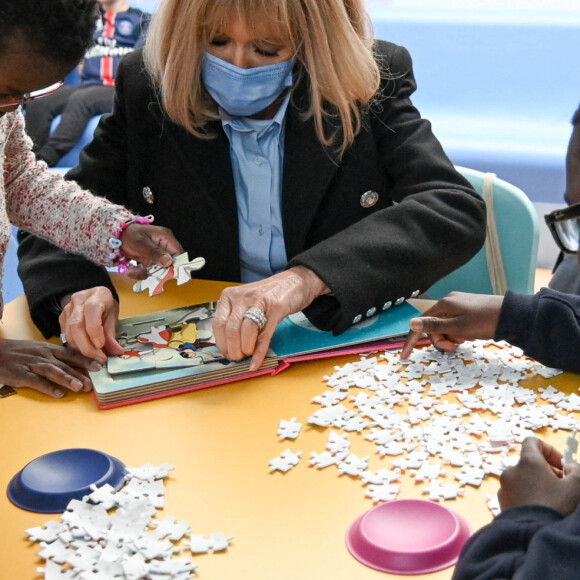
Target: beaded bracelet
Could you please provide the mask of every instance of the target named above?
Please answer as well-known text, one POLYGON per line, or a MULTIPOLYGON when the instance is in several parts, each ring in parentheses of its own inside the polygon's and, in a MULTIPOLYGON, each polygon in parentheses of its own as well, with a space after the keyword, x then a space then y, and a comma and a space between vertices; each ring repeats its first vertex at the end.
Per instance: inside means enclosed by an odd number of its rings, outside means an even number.
POLYGON ((118 231, 114 233, 114 236, 109 239, 109 245, 112 251, 108 258, 114 263, 118 265, 118 270, 120 274, 125 274, 128 269, 128 264, 129 260, 121 248, 122 246, 122 242, 121 237, 130 224, 134 223, 145 224, 150 224, 155 220, 153 215, 143 217, 137 216, 125 222, 121 222, 118 231))

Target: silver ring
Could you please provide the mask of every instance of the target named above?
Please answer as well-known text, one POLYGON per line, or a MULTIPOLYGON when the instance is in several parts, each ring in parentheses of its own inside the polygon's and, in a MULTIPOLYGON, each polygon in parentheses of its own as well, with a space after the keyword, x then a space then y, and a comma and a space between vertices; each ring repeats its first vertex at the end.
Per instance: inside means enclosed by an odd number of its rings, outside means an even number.
POLYGON ((263 311, 255 307, 250 307, 245 313, 242 317, 254 322, 258 327, 259 333, 264 327, 267 322, 267 317, 263 311))
POLYGON ((60 340, 62 345, 66 345, 67 343, 67 341, 65 333, 61 333, 60 336, 60 340))

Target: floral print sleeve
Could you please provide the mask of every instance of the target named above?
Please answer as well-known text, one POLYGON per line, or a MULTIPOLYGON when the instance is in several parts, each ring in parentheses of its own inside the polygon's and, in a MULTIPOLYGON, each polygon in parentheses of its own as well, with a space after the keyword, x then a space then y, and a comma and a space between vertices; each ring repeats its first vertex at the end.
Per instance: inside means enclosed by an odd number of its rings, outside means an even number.
POLYGON ((60 174, 50 171, 43 162, 37 162, 32 150, 32 142, 25 132, 23 114, 19 111, 8 113, 0 120, 0 135, 5 142, 4 150, 0 155, 4 177, 0 185, 5 202, 5 211, 10 222, 51 242, 68 251, 81 254, 99 264, 111 265, 108 240, 120 229, 120 223, 133 218, 132 214, 121 206, 113 204, 82 189, 74 182, 65 180, 60 174))

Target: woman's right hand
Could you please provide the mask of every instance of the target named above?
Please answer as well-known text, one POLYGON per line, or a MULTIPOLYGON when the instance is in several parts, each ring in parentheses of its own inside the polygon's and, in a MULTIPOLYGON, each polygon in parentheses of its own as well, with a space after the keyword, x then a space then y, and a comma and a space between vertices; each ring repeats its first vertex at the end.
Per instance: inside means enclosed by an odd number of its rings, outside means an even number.
POLYGON ((61 331, 64 335, 69 346, 91 359, 96 361, 102 365, 106 364, 107 356, 121 355, 124 351, 115 338, 119 314, 119 306, 109 289, 101 286, 77 292, 64 298, 62 302, 63 310, 59 318, 61 331))
POLYGON ((14 340, 2 339, 0 343, 0 383, 6 384, 16 388, 30 388, 55 398, 65 396, 62 387, 75 392, 89 391, 93 388, 90 379, 77 369, 96 370, 101 367, 96 362, 68 348, 43 341, 21 340, 14 340))

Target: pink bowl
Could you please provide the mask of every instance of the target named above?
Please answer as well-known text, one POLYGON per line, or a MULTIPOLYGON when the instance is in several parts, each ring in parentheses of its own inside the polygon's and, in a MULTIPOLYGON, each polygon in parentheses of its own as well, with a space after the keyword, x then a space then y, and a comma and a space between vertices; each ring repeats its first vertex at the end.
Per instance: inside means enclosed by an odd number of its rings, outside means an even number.
POLYGON ((355 520, 348 530, 346 537, 346 544, 352 555, 365 565, 378 570, 395 574, 425 574, 446 568, 456 563, 462 548, 472 532, 470 526, 462 517, 445 506, 426 500, 407 499, 387 502, 373 508, 355 520))

